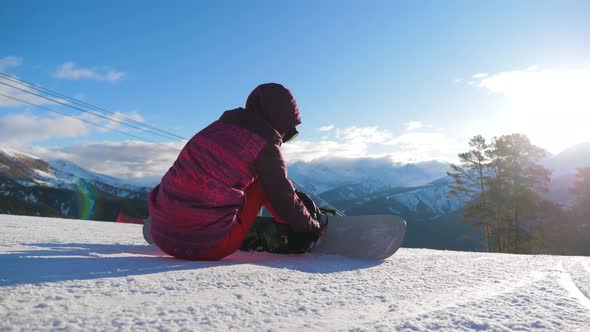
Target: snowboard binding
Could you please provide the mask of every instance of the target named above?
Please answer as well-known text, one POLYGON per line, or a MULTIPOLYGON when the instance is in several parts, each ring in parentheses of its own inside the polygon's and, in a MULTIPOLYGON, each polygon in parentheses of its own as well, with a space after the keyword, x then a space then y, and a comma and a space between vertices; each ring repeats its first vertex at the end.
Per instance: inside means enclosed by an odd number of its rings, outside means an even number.
POLYGON ((259 251, 282 254, 293 254, 309 252, 313 247, 317 241, 325 232, 327 228, 328 221, 327 214, 335 215, 335 211, 319 208, 311 198, 306 194, 296 190, 296 193, 312 217, 320 223, 320 234, 310 233, 294 232, 289 225, 276 222, 273 217, 257 217, 254 223, 242 244, 240 248, 241 251, 259 251))

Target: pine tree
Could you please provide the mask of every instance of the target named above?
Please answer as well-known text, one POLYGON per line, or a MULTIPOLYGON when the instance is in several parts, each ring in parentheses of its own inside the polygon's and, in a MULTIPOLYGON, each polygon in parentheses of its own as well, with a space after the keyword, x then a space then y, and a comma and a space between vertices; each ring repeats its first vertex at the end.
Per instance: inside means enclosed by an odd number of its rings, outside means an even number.
POLYGON ((570 191, 574 198, 573 215, 573 226, 576 237, 574 241, 576 245, 576 253, 584 255, 590 255, 590 172, 590 167, 577 168, 576 181, 570 191))
POLYGON ((570 190, 570 194, 571 193, 574 199, 574 212, 577 216, 590 222, 590 167, 585 167, 581 168, 577 168, 576 180, 573 187, 570 190))
POLYGON ((485 237, 485 247, 486 251, 491 251, 491 237, 492 229, 489 216, 489 206, 487 196, 488 187, 487 182, 486 170, 488 166, 488 158, 486 154, 488 147, 484 138, 480 135, 472 138, 469 142, 471 149, 467 152, 459 154, 460 165, 450 164, 452 171, 447 173, 455 182, 450 185, 450 194, 467 201, 464 211, 464 218, 467 220, 477 220, 475 224, 483 229, 485 237))
POLYGON ((590 255, 590 167, 577 168, 576 180, 570 190, 573 200, 573 205, 567 205, 557 202, 553 202, 549 201, 545 202, 542 212, 544 215, 541 230, 545 247, 547 253, 554 254, 579 255, 590 255))
POLYGON ((490 160, 489 164, 488 191, 487 195, 489 199, 491 214, 495 221, 496 227, 494 235, 495 239, 495 243, 498 252, 507 252, 507 217, 505 211, 505 206, 507 206, 509 198, 504 194, 506 191, 507 185, 505 181, 507 177, 504 174, 504 168, 502 165, 500 156, 498 155, 499 151, 496 147, 497 138, 494 137, 486 152, 486 156, 490 160))
POLYGON ((532 247, 533 242, 538 243, 533 237, 541 233, 532 221, 539 219, 539 210, 543 203, 540 193, 547 190, 550 172, 538 163, 545 155, 545 151, 531 143, 526 135, 512 134, 494 138, 489 145, 482 136, 475 136, 468 142, 471 149, 467 152, 459 154, 460 164, 452 164, 449 174, 453 179, 450 193, 465 200, 464 218, 482 229, 485 235, 486 251, 495 250, 501 252, 524 252, 532 247))
POLYGON ((530 226, 524 224, 538 217, 537 212, 543 200, 539 193, 547 190, 549 180, 550 171, 537 163, 546 155, 544 150, 532 144, 526 135, 519 134, 503 135, 495 139, 489 154, 493 158, 492 163, 494 178, 490 183, 490 197, 496 211, 495 215, 498 223, 498 234, 501 251, 524 252, 524 243, 531 243, 530 226))

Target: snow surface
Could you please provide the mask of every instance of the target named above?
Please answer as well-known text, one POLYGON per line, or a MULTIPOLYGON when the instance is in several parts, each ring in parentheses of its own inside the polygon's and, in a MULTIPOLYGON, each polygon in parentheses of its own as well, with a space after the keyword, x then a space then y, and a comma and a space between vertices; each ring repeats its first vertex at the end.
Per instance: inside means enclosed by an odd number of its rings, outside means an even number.
POLYGON ((144 244, 139 225, 0 215, 0 330, 217 330, 361 330, 442 331, 481 330, 590 331, 590 257, 534 256, 458 252, 403 248, 386 261, 367 261, 324 255, 276 255, 261 253, 237 253, 219 262, 189 262, 166 257, 157 248, 144 244))

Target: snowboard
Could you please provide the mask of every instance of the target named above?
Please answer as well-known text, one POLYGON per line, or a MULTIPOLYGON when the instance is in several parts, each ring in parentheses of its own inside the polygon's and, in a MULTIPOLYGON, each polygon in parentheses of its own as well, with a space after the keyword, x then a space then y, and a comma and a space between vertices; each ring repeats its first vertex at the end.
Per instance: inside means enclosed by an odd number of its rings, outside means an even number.
MULTIPOLYGON (((392 256, 401 246, 405 237, 407 224, 402 218, 392 215, 341 216, 333 215, 328 215, 328 224, 325 233, 320 237, 311 250, 310 253, 337 255, 354 258, 382 260, 392 256)), ((264 243, 271 247, 281 248, 283 238, 277 228, 278 224, 272 221, 272 217, 268 218, 262 217, 258 225, 259 231, 252 230, 248 235, 258 239, 264 238, 264 243)), ((149 217, 143 221, 143 236, 147 243, 154 244, 150 233, 151 223, 151 218, 149 217)), ((255 248, 241 248, 242 250, 249 251, 255 248)), ((268 251, 271 252, 280 252, 280 249, 268 251)))
POLYGON ((330 216, 328 218, 328 223, 326 232, 320 238, 311 250, 312 253, 327 254, 337 255, 356 258, 382 260, 391 256, 399 249, 403 242, 407 226, 406 222, 398 216, 390 215, 343 216, 330 216))

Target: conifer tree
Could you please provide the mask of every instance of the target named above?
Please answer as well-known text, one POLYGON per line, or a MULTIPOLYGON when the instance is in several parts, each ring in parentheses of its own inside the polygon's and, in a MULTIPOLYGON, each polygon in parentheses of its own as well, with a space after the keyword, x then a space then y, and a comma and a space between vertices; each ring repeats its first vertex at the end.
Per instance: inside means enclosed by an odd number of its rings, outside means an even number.
POLYGON ((503 251, 507 250, 511 252, 525 252, 524 244, 531 242, 530 225, 525 225, 525 221, 530 221, 537 217, 537 213, 543 200, 539 193, 547 190, 550 171, 537 163, 546 155, 544 150, 532 144, 526 135, 518 134, 511 134, 496 138, 489 154, 493 159, 492 164, 495 170, 494 178, 490 186, 490 197, 496 211, 496 217, 501 225, 498 230, 498 234, 503 251))
POLYGON ((590 222, 590 167, 584 167, 582 168, 577 168, 576 180, 573 187, 570 190, 570 194, 571 193, 574 199, 574 212, 577 217, 584 219, 590 222))
POLYGON ((539 217, 539 210, 543 202, 540 192, 547 191, 550 172, 538 163, 545 155, 545 151, 531 143, 526 135, 512 134, 494 138, 489 145, 482 136, 475 136, 468 142, 471 149, 467 152, 459 154, 460 164, 452 164, 448 175, 453 178, 450 193, 467 201, 463 217, 483 229, 485 236, 486 251, 495 250, 501 252, 524 252, 533 243, 532 222, 539 217))
POLYGON ((488 187, 487 182, 486 170, 488 166, 488 158, 486 154, 488 147, 484 138, 480 135, 472 138, 469 142, 471 149, 467 152, 459 154, 460 165, 450 164, 452 171, 447 173, 455 181, 450 186, 450 194, 454 195, 466 201, 466 205, 464 211, 464 218, 471 221, 476 225, 482 228, 485 236, 485 247, 486 251, 491 251, 491 237, 492 229, 489 216, 490 211, 487 196, 488 187))

